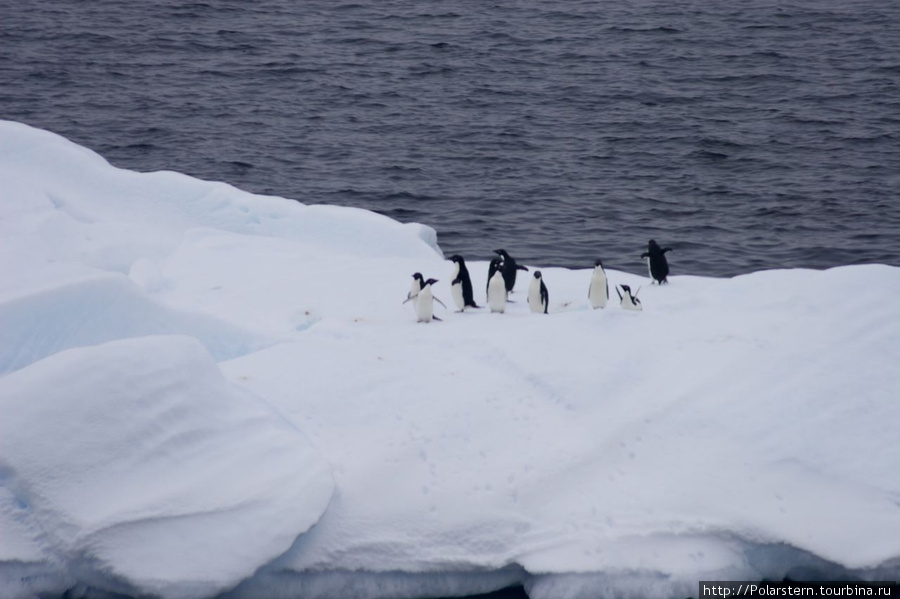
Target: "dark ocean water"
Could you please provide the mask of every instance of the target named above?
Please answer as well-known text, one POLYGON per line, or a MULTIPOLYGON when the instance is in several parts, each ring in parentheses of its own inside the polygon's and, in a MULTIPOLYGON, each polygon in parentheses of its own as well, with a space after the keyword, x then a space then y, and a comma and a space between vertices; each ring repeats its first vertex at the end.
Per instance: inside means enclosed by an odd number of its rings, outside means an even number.
POLYGON ((674 274, 729 275, 773 267, 820 267, 865 262, 900 263, 900 2, 889 0, 740 1, 681 0, 569 1, 357 0, 206 0, 202 1, 50 0, 39 2, 4 2, 0 14, 0 116, 52 130, 99 152, 117 166, 142 171, 167 169, 305 202, 357 206, 436 227, 443 250, 482 260, 501 245, 528 264, 587 267, 599 256, 611 267, 644 272, 639 256, 651 236, 668 247, 674 274))

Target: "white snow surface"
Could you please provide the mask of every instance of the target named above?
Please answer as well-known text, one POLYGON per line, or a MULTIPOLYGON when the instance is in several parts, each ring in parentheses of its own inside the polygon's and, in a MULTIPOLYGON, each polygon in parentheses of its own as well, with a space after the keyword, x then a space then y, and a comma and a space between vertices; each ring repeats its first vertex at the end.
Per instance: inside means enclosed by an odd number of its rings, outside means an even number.
MULTIPOLYGON (((674 252, 669 286, 656 286, 643 276, 607 269, 610 286, 624 283, 639 291, 643 313, 623 311, 615 301, 594 311, 586 298, 592 271, 540 267, 551 298, 549 315, 530 314, 525 295, 529 275, 523 272, 504 315, 484 309, 453 313, 449 287, 453 264, 442 257, 433 228, 401 224, 370 212, 263 197, 170 172, 142 174, 116 169, 97 155, 58 136, 17 123, 0 123, 0 595, 19 598, 71 589, 85 596, 106 592, 167 597, 318 598, 362 599, 462 595, 522 583, 532 599, 688 596, 700 580, 851 576, 871 580, 900 578, 900 269, 883 265, 764 271, 727 279, 680 276, 674 252), (435 278, 439 321, 419 324, 405 300, 413 271, 435 278)), ((478 304, 485 305, 486 262, 468 260, 478 304)), ((515 236, 496 242, 515 254, 515 236)))

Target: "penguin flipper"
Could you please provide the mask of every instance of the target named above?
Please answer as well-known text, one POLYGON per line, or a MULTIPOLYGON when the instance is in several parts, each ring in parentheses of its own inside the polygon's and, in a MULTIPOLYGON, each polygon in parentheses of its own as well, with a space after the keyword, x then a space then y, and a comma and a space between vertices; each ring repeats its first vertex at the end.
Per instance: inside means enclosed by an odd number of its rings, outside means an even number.
POLYGON ((644 259, 649 257, 649 253, 647 252, 645 252, 641 254, 640 258, 644 259))
POLYGON ((617 285, 615 288, 620 299, 621 302, 623 298, 623 297, 621 292, 618 287, 617 285))
POLYGON ((447 308, 447 307, 439 298, 435 297, 433 297, 433 299, 443 306, 446 310, 447 308))
POLYGON ((521 265, 517 265, 517 270, 529 271, 527 270, 530 270, 526 267, 521 265))
POLYGON ((406 303, 416 298, 416 296, 410 296, 405 300, 403 301, 401 305, 406 303))

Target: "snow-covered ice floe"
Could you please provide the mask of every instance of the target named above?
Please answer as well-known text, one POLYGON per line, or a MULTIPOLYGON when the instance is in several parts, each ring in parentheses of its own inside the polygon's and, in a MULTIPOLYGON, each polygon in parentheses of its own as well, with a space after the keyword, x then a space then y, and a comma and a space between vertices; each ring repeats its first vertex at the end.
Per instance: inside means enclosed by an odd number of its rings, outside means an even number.
MULTIPOLYGON (((17 598, 59 594, 245 598, 387 598, 464 595, 522 583, 531 598, 680 597, 696 593, 697 580, 797 577, 883 579, 900 578, 900 269, 881 265, 765 271, 727 279, 678 276, 676 256, 668 286, 651 286, 645 277, 610 269, 610 283, 638 289, 645 310, 592 309, 586 297, 592 269, 541 268, 551 299, 549 315, 529 313, 523 275, 505 314, 437 309, 443 321, 420 325, 405 299, 413 271, 438 279, 433 293, 449 305, 452 263, 443 259, 433 229, 354 209, 305 205, 166 172, 141 174, 113 168, 96 154, 50 133, 0 121, 0 596, 17 598)), ((487 263, 468 260, 477 302, 484 303, 487 263)), ((512 251, 515 239, 497 240, 512 251)))

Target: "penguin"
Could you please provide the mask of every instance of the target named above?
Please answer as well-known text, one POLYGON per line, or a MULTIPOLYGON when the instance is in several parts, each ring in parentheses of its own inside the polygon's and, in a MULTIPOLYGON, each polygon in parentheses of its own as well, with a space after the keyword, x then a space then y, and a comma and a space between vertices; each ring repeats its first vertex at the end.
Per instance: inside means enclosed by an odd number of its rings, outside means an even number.
POLYGON ((494 274, 499 270, 501 270, 503 261, 499 258, 494 258, 490 261, 488 271, 486 287, 486 294, 488 293, 490 282, 494 274))
POLYGON ((549 296, 547 288, 544 282, 540 271, 535 271, 528 290, 528 301, 531 312, 548 314, 548 310, 549 296))
MULTIPOLYGON (((412 275, 413 279, 410 290, 408 293, 406 300, 402 303, 406 303, 412 300, 414 300, 421 290, 424 285, 424 279, 421 273, 417 272, 412 275)), ((415 310, 415 302, 413 306, 415 310)))
POLYGON ((458 278, 461 289, 463 303, 460 305, 457 301, 457 305, 462 312, 466 307, 479 308, 474 300, 473 289, 470 276, 463 257, 459 255, 455 255, 450 258, 454 263, 454 270, 451 281, 451 292, 458 278))
POLYGON ((511 293, 515 285, 518 270, 528 271, 528 268, 523 266, 518 265, 515 259, 507 253, 505 249, 499 249, 494 251, 502 257, 502 270, 507 292, 511 293))
POLYGON ((593 309, 601 308, 605 308, 609 298, 608 285, 608 280, 601 260, 596 260, 589 287, 588 297, 593 309))
POLYGON ((648 245, 648 251, 641 254, 641 258, 646 258, 648 262, 648 269, 651 278, 659 284, 668 283, 667 278, 669 271, 669 266, 664 253, 671 251, 671 248, 661 248, 654 239, 650 239, 648 245))
POLYGON ((433 312, 433 302, 436 301, 446 308, 442 301, 432 295, 432 285, 438 281, 430 277, 424 284, 422 288, 417 295, 415 299, 415 306, 417 318, 417 322, 429 323, 432 319, 440 321, 441 319, 435 316, 433 312))
POLYGON ((456 276, 451 283, 451 296, 458 309, 458 312, 463 312, 466 308, 463 289, 462 278, 461 276, 456 276))
POLYGON ((637 297, 637 293, 632 295, 630 287, 627 285, 622 284, 621 287, 624 294, 618 290, 618 286, 616 289, 620 299, 620 304, 623 309, 635 311, 642 311, 642 305, 640 301, 637 297))
POLYGON ((507 302, 507 292, 502 272, 498 267, 494 272, 488 282, 487 299, 491 312, 495 312, 504 313, 507 302))

